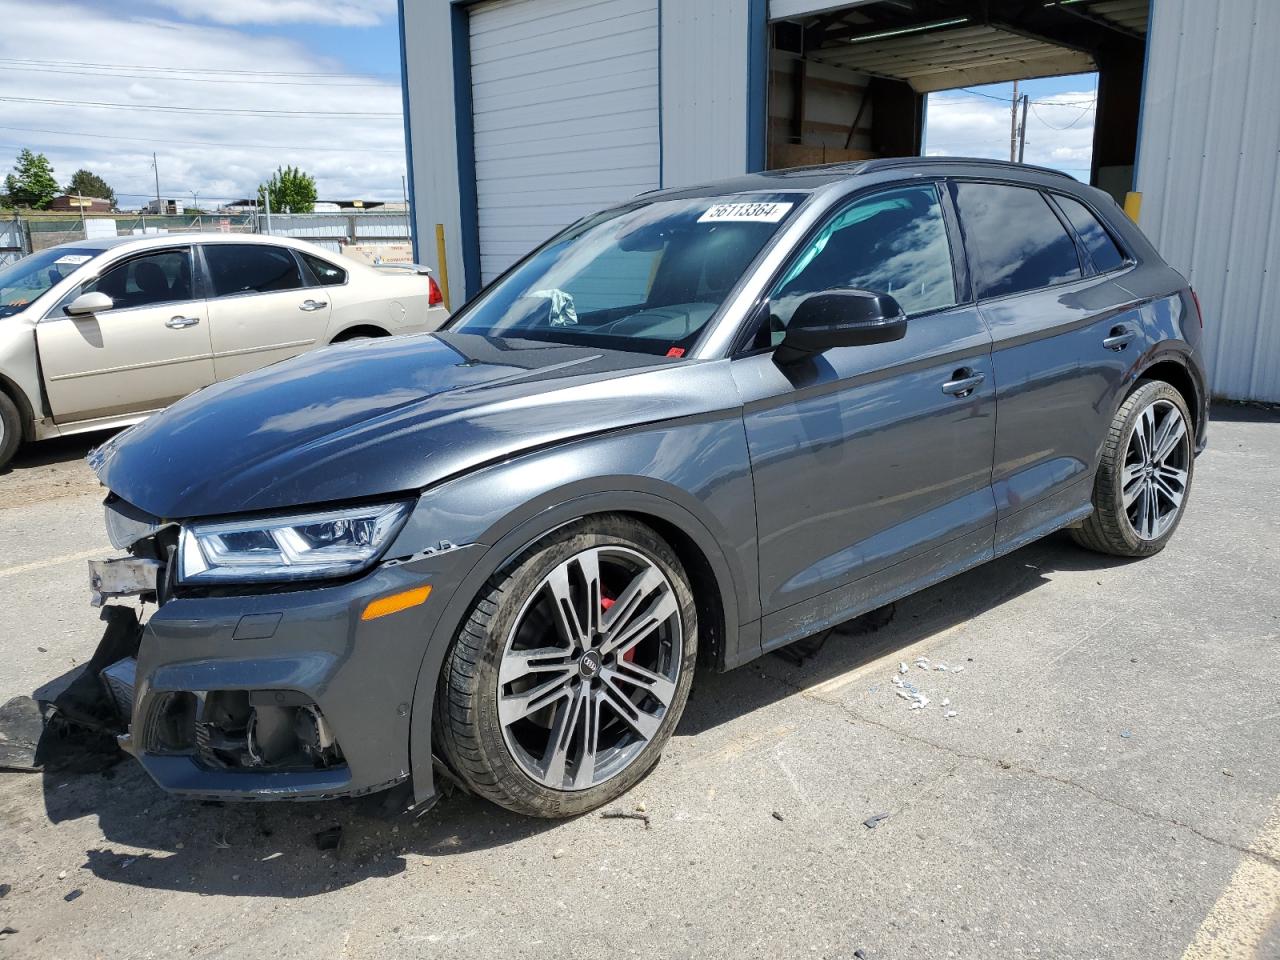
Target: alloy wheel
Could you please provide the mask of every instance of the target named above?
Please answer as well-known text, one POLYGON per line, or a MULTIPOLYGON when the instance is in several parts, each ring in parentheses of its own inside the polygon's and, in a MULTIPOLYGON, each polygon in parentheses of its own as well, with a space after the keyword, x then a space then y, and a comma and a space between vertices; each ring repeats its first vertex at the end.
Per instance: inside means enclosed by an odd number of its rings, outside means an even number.
POLYGON ((524 773, 542 785, 559 790, 585 790, 618 775, 634 761, 657 734, 675 696, 681 668, 683 637, 679 605, 671 580, 653 559, 630 547, 608 546, 581 551, 558 564, 527 598, 508 635, 499 669, 497 713, 506 745, 524 773))
POLYGON ((1128 443, 1121 475, 1122 501, 1125 514, 1135 534, 1144 541, 1157 540, 1168 531, 1179 515, 1186 493, 1191 455, 1190 436, 1185 419, 1176 405, 1165 399, 1159 399, 1144 408, 1134 425, 1128 443))

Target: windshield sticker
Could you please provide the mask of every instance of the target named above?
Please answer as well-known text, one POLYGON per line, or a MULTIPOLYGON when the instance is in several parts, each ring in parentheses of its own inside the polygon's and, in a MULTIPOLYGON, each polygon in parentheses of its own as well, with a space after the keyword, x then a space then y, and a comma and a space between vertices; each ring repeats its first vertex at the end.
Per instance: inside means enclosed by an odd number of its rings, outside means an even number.
POLYGON ((92 255, 76 255, 68 254, 60 257, 53 262, 56 264, 81 265, 92 259, 92 255))
POLYGON ((701 223, 712 222, 757 222, 778 223, 794 206, 789 202, 739 202, 714 205, 700 216, 697 222, 701 223))

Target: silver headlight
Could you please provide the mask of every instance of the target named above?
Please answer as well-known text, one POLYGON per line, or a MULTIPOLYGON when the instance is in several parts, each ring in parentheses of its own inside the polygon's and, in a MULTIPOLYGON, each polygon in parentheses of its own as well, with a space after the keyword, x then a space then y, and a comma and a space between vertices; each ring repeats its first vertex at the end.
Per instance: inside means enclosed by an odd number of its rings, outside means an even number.
POLYGON ((341 577, 356 573, 372 565, 390 543, 410 511, 409 503, 393 503, 269 518, 255 518, 238 521, 197 522, 183 527, 180 536, 178 580, 183 583, 253 582, 341 577))

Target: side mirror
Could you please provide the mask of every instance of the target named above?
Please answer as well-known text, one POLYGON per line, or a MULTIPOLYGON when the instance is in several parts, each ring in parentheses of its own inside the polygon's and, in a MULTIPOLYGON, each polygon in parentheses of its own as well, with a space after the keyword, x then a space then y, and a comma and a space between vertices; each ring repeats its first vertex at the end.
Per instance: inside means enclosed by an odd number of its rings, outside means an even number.
POLYGON ((64 308, 65 315, 74 316, 87 316, 111 310, 114 305, 112 298, 104 293, 95 291, 82 294, 64 308))
POLYGON ((908 320, 899 303, 891 295, 853 288, 836 288, 814 294, 802 300, 793 313, 776 356, 784 363, 836 347, 865 345, 897 341, 905 336, 908 320))

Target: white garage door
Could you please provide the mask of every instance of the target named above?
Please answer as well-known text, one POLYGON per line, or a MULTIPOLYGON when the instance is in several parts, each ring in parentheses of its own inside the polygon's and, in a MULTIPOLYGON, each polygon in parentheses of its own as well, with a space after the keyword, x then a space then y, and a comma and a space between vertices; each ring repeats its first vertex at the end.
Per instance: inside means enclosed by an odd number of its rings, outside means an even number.
POLYGON ((583 215, 660 185, 658 50, 658 0, 495 0, 471 8, 470 27, 474 138, 482 280, 487 283, 533 247, 583 215))

